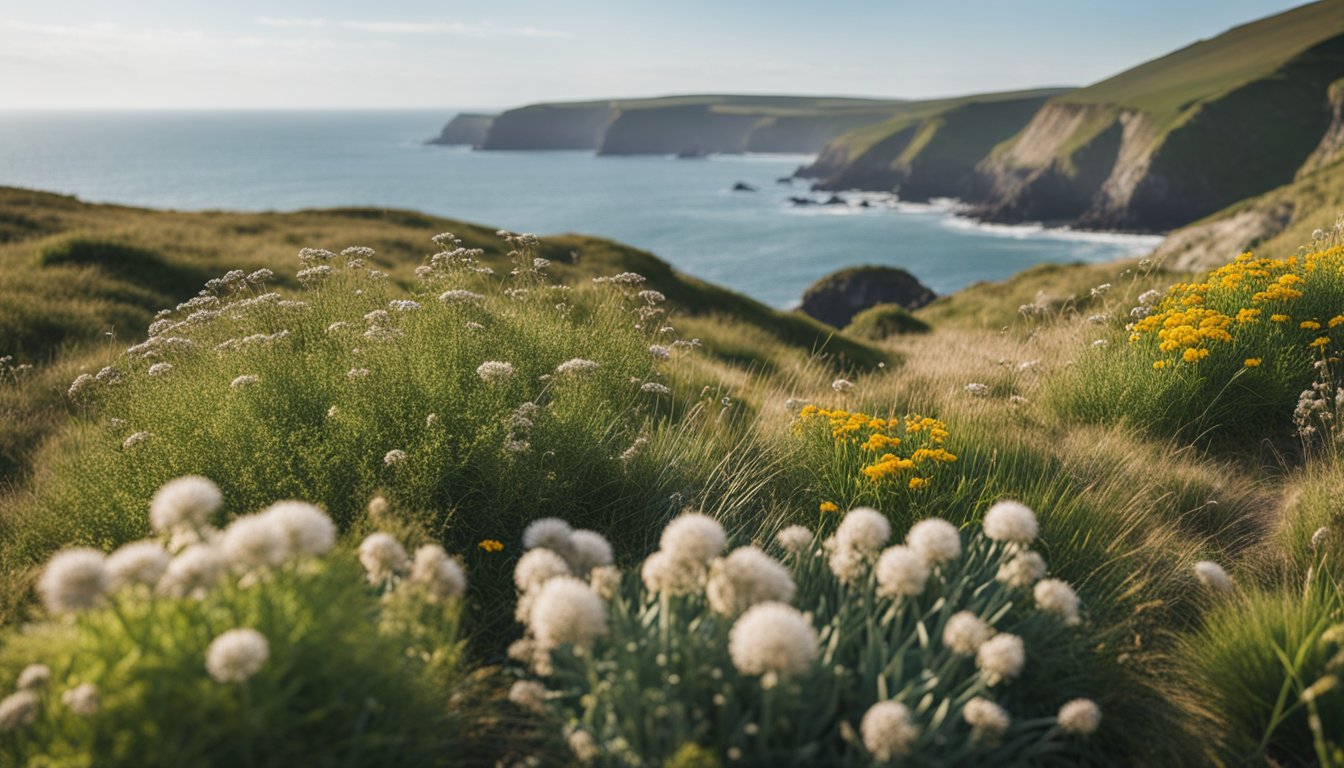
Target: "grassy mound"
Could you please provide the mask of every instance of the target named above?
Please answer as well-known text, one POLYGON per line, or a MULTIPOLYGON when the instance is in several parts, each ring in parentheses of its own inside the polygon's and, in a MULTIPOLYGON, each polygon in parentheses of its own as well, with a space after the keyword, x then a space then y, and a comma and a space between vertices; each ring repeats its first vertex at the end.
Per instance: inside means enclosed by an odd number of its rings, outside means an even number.
POLYGON ((844 331, 849 335, 873 341, 882 341, 892 336, 915 333, 928 333, 932 327, 897 304, 880 304, 856 314, 844 331))

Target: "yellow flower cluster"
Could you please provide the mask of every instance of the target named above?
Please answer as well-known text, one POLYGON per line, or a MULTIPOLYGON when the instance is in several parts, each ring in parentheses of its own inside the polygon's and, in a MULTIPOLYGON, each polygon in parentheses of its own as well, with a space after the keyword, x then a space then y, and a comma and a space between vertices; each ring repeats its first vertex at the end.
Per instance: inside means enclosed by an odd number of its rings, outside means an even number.
POLYGON ((503 543, 497 540, 489 539, 481 541, 478 545, 480 549, 481 549, 488 553, 495 553, 503 550, 504 546, 503 543))
POLYGON ((856 448, 861 464, 860 473, 871 481, 881 481, 908 473, 914 474, 906 481, 909 488, 917 490, 928 486, 932 479, 931 473, 938 465, 956 462, 957 456, 942 447, 949 434, 946 424, 936 419, 915 415, 898 418, 881 418, 858 412, 825 409, 809 404, 800 412, 798 431, 817 424, 827 431, 834 446, 848 453, 856 448), (903 457, 899 452, 902 446, 912 450, 903 457))
MULTIPOLYGON (((1327 326, 1332 329, 1344 322, 1344 314, 1327 319, 1308 317, 1294 321, 1292 311, 1312 290, 1313 276, 1344 275, 1344 247, 1336 246, 1329 249, 1284 259, 1257 258, 1249 252, 1213 272, 1203 282, 1174 284, 1153 313, 1133 324, 1129 339, 1132 344, 1156 342, 1157 351, 1164 354, 1152 364, 1158 370, 1182 363, 1194 365, 1209 356, 1212 348, 1233 342, 1239 332, 1259 325, 1264 317, 1285 329, 1295 326, 1303 331, 1318 331, 1327 326)), ((1309 349, 1322 350, 1331 344, 1330 336, 1314 333, 1299 342, 1309 349)), ((1256 367, 1262 362, 1260 357, 1245 359, 1245 367, 1256 367)), ((1290 338, 1287 343, 1298 343, 1290 338)))

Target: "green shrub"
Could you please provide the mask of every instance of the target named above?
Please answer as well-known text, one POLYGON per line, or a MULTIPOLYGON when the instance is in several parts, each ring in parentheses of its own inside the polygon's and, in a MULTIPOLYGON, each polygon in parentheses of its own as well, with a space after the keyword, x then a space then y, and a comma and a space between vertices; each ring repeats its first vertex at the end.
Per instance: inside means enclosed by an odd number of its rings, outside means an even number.
POLYGON ((893 304, 878 304, 855 315, 844 331, 849 335, 874 341, 880 341, 895 335, 919 333, 927 333, 933 329, 929 324, 911 314, 899 305, 893 304))

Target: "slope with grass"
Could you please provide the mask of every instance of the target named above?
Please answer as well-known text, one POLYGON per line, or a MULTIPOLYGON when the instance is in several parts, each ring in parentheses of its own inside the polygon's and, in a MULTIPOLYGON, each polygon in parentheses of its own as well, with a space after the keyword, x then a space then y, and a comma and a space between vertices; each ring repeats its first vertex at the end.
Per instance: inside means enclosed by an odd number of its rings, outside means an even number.
POLYGON ((1018 135, 998 146, 981 167, 991 186, 976 214, 993 221, 1045 220, 1099 228, 1158 231, 1184 224, 1238 201, 1291 181, 1321 142, 1330 124, 1329 86, 1344 74, 1344 1, 1323 0, 1233 29, 1049 102, 1018 135))

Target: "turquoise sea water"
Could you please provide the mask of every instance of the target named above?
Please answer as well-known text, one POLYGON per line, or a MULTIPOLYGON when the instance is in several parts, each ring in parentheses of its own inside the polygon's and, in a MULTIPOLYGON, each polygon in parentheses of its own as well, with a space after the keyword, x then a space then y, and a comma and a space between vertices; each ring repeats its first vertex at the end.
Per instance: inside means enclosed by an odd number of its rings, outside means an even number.
MULTIPOLYGON (((1049 231, 1036 227, 980 227, 951 215, 946 207, 904 205, 875 195, 868 209, 855 205, 795 207, 787 198, 807 194, 805 183, 777 184, 808 157, 759 155, 683 160, 667 157, 600 158, 584 152, 483 152, 422 145, 453 113, 390 110, 384 112, 0 112, 0 184, 75 194, 85 200, 177 209, 288 210, 315 207, 362 205, 408 208, 512 230, 544 234, 573 231, 610 237, 654 252, 683 271, 733 288, 780 308, 796 303, 805 287, 820 276, 845 266, 868 263, 903 266, 940 294, 976 281, 998 279, 1040 262, 1099 261, 1148 252, 1156 238, 1049 231), (758 192, 731 192, 738 181, 755 186, 758 192)), ((313 243, 328 248, 354 244, 313 243)))

